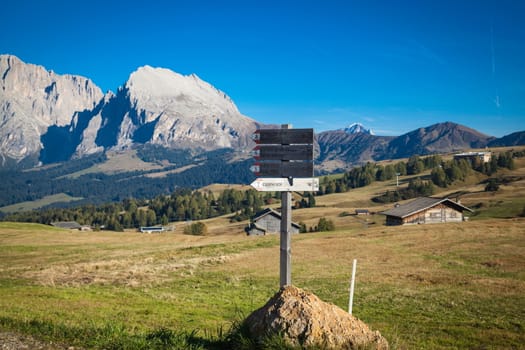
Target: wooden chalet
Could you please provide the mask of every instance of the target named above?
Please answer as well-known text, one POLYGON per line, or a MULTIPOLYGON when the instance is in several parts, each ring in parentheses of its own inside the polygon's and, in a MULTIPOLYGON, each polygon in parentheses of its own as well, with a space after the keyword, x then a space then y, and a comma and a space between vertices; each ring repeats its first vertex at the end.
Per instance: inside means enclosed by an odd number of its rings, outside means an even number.
POLYGON ((386 225, 392 226, 393 225, 420 224, 456 222, 460 222, 465 220, 463 213, 466 211, 471 212, 473 211, 459 203, 446 198, 442 198, 422 197, 403 205, 398 205, 392 209, 382 212, 386 217, 386 225))
POLYGON ((456 160, 465 159, 472 163, 478 160, 482 163, 486 163, 490 162, 492 155, 493 154, 489 151, 485 151, 487 152, 467 152, 455 154, 453 157, 455 161, 456 160))
MULTIPOLYGON (((264 235, 272 233, 280 233, 281 217, 280 213, 272 209, 268 208, 256 214, 252 222, 245 230, 248 235, 264 235)), ((291 224, 291 233, 299 233, 300 229, 299 225, 293 222, 291 224)))

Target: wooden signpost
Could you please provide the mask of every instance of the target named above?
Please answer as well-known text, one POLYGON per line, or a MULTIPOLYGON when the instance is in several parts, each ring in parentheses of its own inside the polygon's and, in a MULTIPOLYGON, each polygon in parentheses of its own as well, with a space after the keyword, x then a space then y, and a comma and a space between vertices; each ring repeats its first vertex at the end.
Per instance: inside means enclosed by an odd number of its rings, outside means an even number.
POLYGON ((313 129, 293 129, 286 124, 279 129, 259 129, 252 136, 253 140, 258 144, 251 153, 258 162, 250 168, 259 177, 250 185, 259 191, 281 191, 281 208, 280 245, 280 287, 291 285, 291 191, 317 191, 319 187, 319 180, 313 177, 313 129))
POLYGON ((280 178, 297 178, 306 177, 311 178, 313 173, 313 163, 306 162, 300 161, 301 162, 289 161, 283 161, 279 162, 264 162, 256 163, 250 168, 252 172, 254 172, 256 176, 265 177, 280 178))
POLYGON ((294 192, 315 191, 319 191, 319 180, 316 178, 294 178, 291 185, 289 179, 285 178, 258 178, 250 184, 251 186, 258 191, 274 192, 275 191, 290 191, 294 192))

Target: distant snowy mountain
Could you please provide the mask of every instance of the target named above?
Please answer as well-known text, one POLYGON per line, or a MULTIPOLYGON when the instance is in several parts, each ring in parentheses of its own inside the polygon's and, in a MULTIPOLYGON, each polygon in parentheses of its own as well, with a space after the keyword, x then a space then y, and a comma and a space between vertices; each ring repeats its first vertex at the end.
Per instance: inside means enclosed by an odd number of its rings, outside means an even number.
POLYGON ((371 135, 375 135, 373 131, 370 129, 365 128, 361 123, 355 123, 351 124, 347 127, 341 130, 345 131, 345 133, 350 134, 355 134, 362 133, 371 135))
POLYGON ((414 155, 423 155, 458 151, 484 147, 491 142, 494 142, 495 138, 481 133, 465 126, 450 122, 444 122, 421 128, 396 137, 392 136, 377 136, 361 132, 348 133, 345 129, 320 133, 317 138, 319 146, 319 162, 324 164, 324 170, 348 169, 353 166, 371 161, 405 158, 414 155))

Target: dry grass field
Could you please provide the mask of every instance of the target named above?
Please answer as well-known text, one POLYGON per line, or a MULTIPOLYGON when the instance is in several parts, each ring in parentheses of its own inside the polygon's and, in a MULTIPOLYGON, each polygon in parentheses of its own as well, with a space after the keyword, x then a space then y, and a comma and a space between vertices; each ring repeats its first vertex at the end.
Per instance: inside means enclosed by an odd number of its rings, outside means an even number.
MULTIPOLYGON (((277 291, 279 280, 279 237, 246 237, 237 223, 229 227, 229 234, 213 234, 203 237, 184 235, 180 233, 158 234, 65 231, 38 225, 0 223, 0 328, 35 332, 29 325, 51 324, 53 331, 42 334, 70 344, 104 348, 108 343, 89 343, 85 336, 68 330, 82 329, 117 330, 110 338, 164 328, 188 331, 201 330, 203 337, 228 327, 231 322, 261 306, 277 291)), ((525 270, 525 221, 521 219, 486 219, 457 224, 412 226, 401 228, 371 225, 322 233, 295 235, 292 242, 292 279, 294 284, 346 309, 352 258, 358 261, 354 314, 387 337, 394 349, 503 348, 516 349, 525 343, 525 270)))
MULTIPOLYGON (((225 216, 204 221, 208 229, 207 236, 183 235, 184 223, 176 223, 175 231, 162 234, 141 234, 135 231, 117 232, 84 232, 64 230, 33 224, 0 223, 0 330, 22 332, 83 348, 128 349, 147 349, 151 334, 164 334, 165 330, 187 332, 200 341, 196 348, 221 348, 219 341, 230 325, 265 303, 279 289, 279 237, 272 235, 261 237, 247 237, 243 231, 247 222, 233 223, 225 216)), ((516 180, 503 185, 497 193, 488 193, 476 182, 440 193, 450 194, 462 191, 462 204, 478 208, 468 222, 443 224, 386 227, 382 215, 372 215, 365 218, 347 215, 362 207, 376 213, 390 206, 370 202, 371 195, 395 187, 395 183, 379 183, 345 193, 316 197, 317 208, 293 210, 293 221, 314 225, 321 216, 335 221, 336 231, 295 235, 292 240, 292 280, 294 285, 311 291, 322 299, 347 309, 349 283, 353 258, 358 261, 353 313, 387 338, 394 349, 525 349, 525 218, 517 217, 525 206, 525 171, 525 164, 520 160, 518 169, 501 175, 516 180)), ((213 192, 223 187, 210 187, 213 192)))

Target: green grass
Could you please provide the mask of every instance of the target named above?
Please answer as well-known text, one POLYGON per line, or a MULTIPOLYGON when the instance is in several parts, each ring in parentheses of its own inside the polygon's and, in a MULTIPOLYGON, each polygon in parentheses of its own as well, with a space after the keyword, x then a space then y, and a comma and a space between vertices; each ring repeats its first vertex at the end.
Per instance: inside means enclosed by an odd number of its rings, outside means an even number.
POLYGON ((514 218, 520 215, 524 212, 525 208, 525 198, 503 198, 505 199, 496 198, 498 199, 490 200, 487 202, 483 202, 481 208, 478 209, 474 215, 471 215, 471 218, 475 220, 479 219, 494 218, 514 218))
POLYGON ((5 237, 7 230, 15 230, 18 232, 15 234, 24 233, 30 233, 34 231, 43 232, 63 232, 63 229, 52 226, 35 223, 28 223, 12 222, 0 221, 0 232, 2 235, 0 238, 5 237))
MULTIPOLYGON (((266 301, 278 290, 278 273, 279 240, 277 236, 259 237, 188 237, 184 235, 140 235, 135 233, 71 232, 38 225, 2 223, 0 229, 0 327, 75 346, 103 349, 228 349, 234 347, 248 349, 256 345, 229 329, 266 301)), ((480 220, 461 224, 409 226, 402 229, 382 226, 294 236, 292 244, 292 280, 295 285, 315 293, 322 299, 347 310, 349 281, 352 258, 359 259, 353 311, 355 315, 386 337, 393 349, 454 349, 477 348, 520 349, 525 342, 525 270, 525 227, 520 220, 480 220)), ((262 349, 280 348, 283 339, 275 338, 258 347, 262 349)))
POLYGON ((16 212, 29 211, 41 208, 48 205, 56 203, 77 201, 83 199, 82 197, 73 197, 68 195, 64 193, 59 193, 61 194, 50 195, 34 201, 30 201, 22 202, 11 205, 0 207, 0 211, 6 213, 12 213, 16 212))

